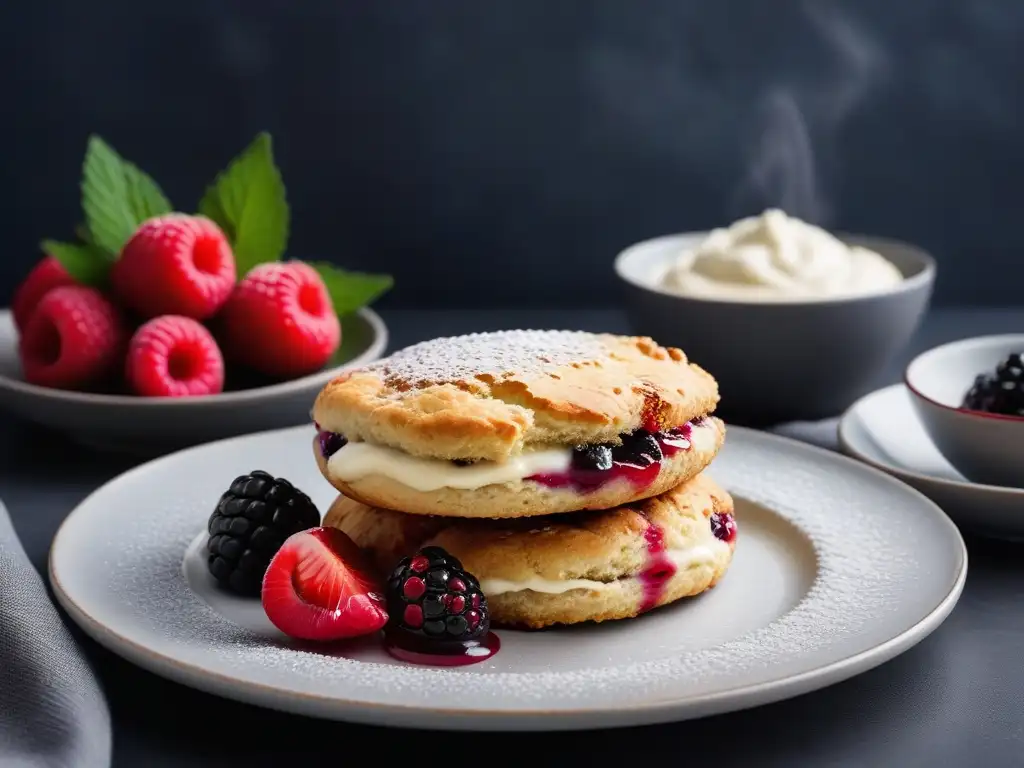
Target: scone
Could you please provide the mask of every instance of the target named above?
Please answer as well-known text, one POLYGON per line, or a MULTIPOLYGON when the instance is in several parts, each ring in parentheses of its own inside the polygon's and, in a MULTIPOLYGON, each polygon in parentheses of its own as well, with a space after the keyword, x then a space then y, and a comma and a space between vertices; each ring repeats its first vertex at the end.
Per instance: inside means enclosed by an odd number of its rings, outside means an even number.
POLYGON ((399 560, 425 546, 439 546, 460 560, 466 570, 475 575, 488 602, 492 623, 502 626, 540 628, 552 625, 629 618, 674 601, 703 592, 721 579, 730 564, 737 532, 731 496, 704 474, 665 493, 611 510, 569 513, 537 520, 468 520, 410 515, 369 507, 340 495, 327 513, 323 524, 341 529, 365 550, 382 574, 388 574, 399 560))
POLYGON ((347 372, 329 383, 318 396, 312 412, 319 431, 313 447, 321 472, 339 491, 370 506, 416 514, 460 517, 505 518, 554 514, 585 509, 606 509, 657 495, 699 474, 712 460, 724 442, 725 426, 711 415, 719 399, 716 381, 677 349, 659 347, 652 339, 560 331, 511 331, 438 339, 412 346, 366 368, 347 372))

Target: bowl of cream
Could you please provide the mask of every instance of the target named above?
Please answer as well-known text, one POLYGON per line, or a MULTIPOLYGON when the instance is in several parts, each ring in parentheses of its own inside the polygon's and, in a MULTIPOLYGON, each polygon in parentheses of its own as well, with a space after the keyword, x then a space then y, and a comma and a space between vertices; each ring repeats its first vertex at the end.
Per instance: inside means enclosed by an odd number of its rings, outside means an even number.
POLYGON ((692 361, 712 372, 720 384, 723 414, 731 420, 758 425, 835 416, 878 384, 888 364, 905 348, 927 309, 935 279, 935 259, 916 246, 894 240, 830 232, 774 209, 709 232, 674 234, 637 243, 618 255, 614 268, 626 287, 627 311, 634 332, 683 349, 692 361))

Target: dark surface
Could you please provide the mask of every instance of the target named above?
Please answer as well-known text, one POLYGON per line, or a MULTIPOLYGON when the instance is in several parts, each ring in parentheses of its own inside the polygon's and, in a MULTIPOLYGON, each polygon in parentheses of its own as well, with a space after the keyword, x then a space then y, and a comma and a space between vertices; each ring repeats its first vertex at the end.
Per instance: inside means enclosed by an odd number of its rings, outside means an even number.
MULTIPOLYGON (((84 639, 106 688, 115 722, 115 766, 204 766, 275 767, 311 757, 326 765, 349 765, 366 751, 385 763, 422 764, 424 750, 453 743, 459 755, 492 755, 511 742, 523 765, 564 764, 565 754, 582 764, 650 764, 655 754, 665 755, 658 764, 733 766, 845 766, 854 767, 1024 766, 1024 666, 1020 662, 1024 623, 1024 563, 1019 545, 968 538, 970 569, 963 597, 949 620, 919 646, 876 670, 822 691, 759 709, 681 724, 597 733, 494 736, 406 733, 317 721, 252 708, 194 691, 142 671, 84 639)), ((90 491, 136 462, 74 449, 58 438, 4 419, 0 436, 0 490, 34 564, 43 570, 50 540, 63 517, 90 491)), ((518 327, 565 327, 612 331, 625 330, 624 317, 618 311, 558 311, 386 313, 396 347, 437 335, 518 327)), ((950 312, 934 313, 914 342, 914 351, 957 337, 1020 330, 1024 324, 1024 311, 950 312)), ((490 764, 490 758, 464 763, 461 758, 452 764, 490 764)))
POLYGON ((271 130, 294 212, 294 254, 394 272, 398 283, 386 306, 611 305, 616 287, 606 264, 622 245, 661 233, 719 226, 769 203, 846 230, 908 239, 936 253, 942 267, 937 302, 1015 304, 1024 274, 1019 180, 1024 176, 1024 67, 1018 66, 1024 4, 1007 0, 563 0, 348 2, 335 0, 7 1, 0 3, 0 83, 5 115, 0 124, 0 229, 4 236, 0 304, 35 259, 42 237, 68 238, 77 222, 77 179, 87 133, 97 132, 159 180, 179 209, 191 210, 211 177, 261 129, 271 130))

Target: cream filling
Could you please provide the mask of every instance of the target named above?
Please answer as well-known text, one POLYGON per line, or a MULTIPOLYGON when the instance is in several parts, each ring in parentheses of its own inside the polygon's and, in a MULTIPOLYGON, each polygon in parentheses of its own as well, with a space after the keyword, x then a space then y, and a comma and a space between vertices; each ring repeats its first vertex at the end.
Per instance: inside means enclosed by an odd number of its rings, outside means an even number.
MULTIPOLYGON (((562 473, 570 469, 573 454, 569 448, 557 448, 526 451, 503 462, 480 461, 464 467, 446 460, 416 457, 394 448, 363 442, 350 442, 333 454, 327 462, 330 474, 342 482, 351 483, 370 476, 382 476, 420 492, 434 491, 446 488, 462 490, 475 490, 486 486, 520 481, 533 475, 562 473)), ((702 424, 693 426, 691 432, 691 450, 706 452, 714 449, 718 435, 714 422, 707 420, 702 424)))
MULTIPOLYGON (((639 575, 608 582, 584 579, 566 579, 558 580, 535 577, 520 581, 512 581, 501 579, 480 579, 481 591, 488 596, 524 591, 530 591, 548 594, 561 594, 574 590, 602 591, 642 580, 639 575)), ((673 563, 678 573, 695 567, 714 564, 728 545, 711 536, 711 541, 680 550, 665 550, 663 557, 673 563)))
POLYGON ((571 450, 566 448, 527 451, 504 462, 481 461, 470 465, 461 466, 445 460, 416 457, 390 447, 361 442, 346 444, 327 461, 330 474, 344 482, 354 482, 372 475, 382 476, 420 492, 436 491, 445 488, 472 490, 491 485, 518 481, 535 474, 565 472, 570 468, 572 457, 571 450))

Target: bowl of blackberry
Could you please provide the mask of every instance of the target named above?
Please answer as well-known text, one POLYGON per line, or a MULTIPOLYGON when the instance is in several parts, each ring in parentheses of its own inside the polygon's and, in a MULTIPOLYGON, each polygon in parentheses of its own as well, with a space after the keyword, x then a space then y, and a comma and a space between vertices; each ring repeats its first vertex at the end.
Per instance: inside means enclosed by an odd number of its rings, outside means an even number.
POLYGON ((1024 489, 1024 334, 1007 334, 966 339, 939 346, 918 356, 907 367, 904 379, 916 412, 939 452, 968 480, 982 484, 1024 489))
POLYGON ((325 261, 299 261, 286 256, 291 220, 284 184, 274 160, 271 137, 264 133, 259 136, 211 182, 192 214, 175 208, 154 180, 95 135, 88 140, 80 188, 82 222, 68 241, 43 240, 42 257, 16 289, 9 309, 0 311, 0 406, 29 421, 68 434, 82 443, 152 454, 229 436, 305 423, 315 394, 340 371, 377 360, 387 348, 387 328, 369 305, 391 288, 391 276, 347 271, 325 261))

